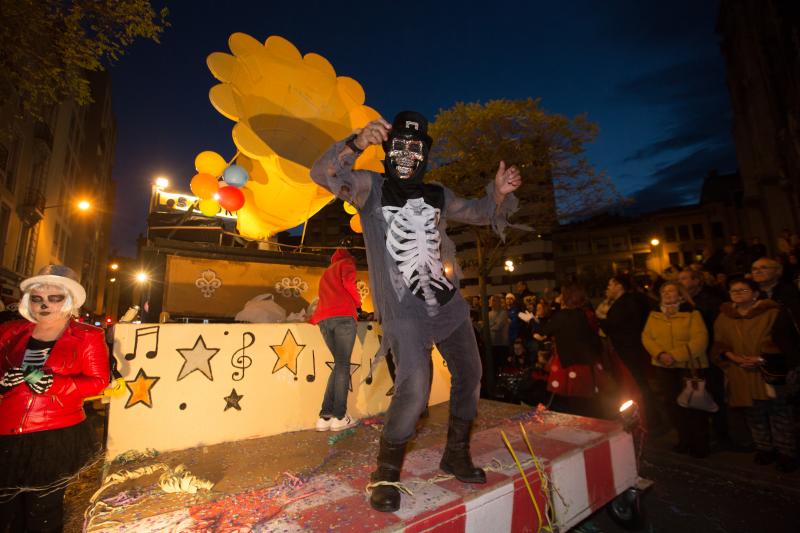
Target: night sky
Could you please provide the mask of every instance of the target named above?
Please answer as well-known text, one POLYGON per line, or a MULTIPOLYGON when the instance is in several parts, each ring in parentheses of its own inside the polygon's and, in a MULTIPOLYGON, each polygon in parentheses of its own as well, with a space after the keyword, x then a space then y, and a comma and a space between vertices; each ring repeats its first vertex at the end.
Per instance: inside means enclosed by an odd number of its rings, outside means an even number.
POLYGON ((244 32, 263 42, 270 35, 284 36, 302 52, 317 52, 329 60, 340 75, 356 78, 366 90, 366 103, 389 119, 400 109, 417 109, 433 120, 437 111, 459 102, 540 97, 544 110, 571 116, 584 112, 601 127, 598 139, 588 149, 589 161, 612 178, 622 193, 636 200, 636 209, 645 210, 697 201, 703 177, 713 168, 725 173, 736 169, 724 65, 715 31, 718 1, 674 0, 667 2, 633 0, 541 2, 389 1, 195 1, 168 2, 170 24, 159 44, 139 41, 111 68, 118 140, 113 177, 118 185, 111 247, 126 255, 135 256, 135 237, 144 232, 150 182, 157 174, 169 177, 174 187, 187 191, 196 153, 210 148, 229 158, 235 151, 230 133, 233 124, 211 107, 207 92, 216 82, 204 62, 209 53, 228 50, 227 39, 232 32, 244 32))

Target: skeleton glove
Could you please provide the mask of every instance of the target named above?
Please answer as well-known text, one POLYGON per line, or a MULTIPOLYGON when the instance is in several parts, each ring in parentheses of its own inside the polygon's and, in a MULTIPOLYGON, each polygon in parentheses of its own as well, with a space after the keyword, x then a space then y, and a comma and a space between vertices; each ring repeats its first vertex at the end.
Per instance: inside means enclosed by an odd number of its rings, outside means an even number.
POLYGON ((35 393, 41 394, 49 390, 53 383, 53 375, 48 371, 41 369, 35 369, 26 375, 25 380, 31 390, 35 393))
POLYGON ((0 392, 5 392, 24 381, 24 371, 19 367, 15 367, 9 369, 0 379, 0 392))

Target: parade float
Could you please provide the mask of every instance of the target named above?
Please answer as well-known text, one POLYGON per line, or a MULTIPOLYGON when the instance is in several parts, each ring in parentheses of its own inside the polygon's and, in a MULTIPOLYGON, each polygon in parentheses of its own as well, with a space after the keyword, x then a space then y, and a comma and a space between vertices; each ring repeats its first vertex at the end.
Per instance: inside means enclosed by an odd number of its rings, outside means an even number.
MULTIPOLYGON (((381 334, 379 324, 361 321, 352 355, 348 412, 362 420, 358 427, 338 433, 312 431, 333 361, 317 327, 304 323, 329 254, 277 248, 274 234, 302 223, 332 200, 330 195, 311 182, 308 167, 333 142, 375 117, 358 82, 336 74, 330 63, 315 53, 303 55, 287 40, 271 36, 264 44, 244 34, 233 34, 228 42, 232 53, 211 53, 207 65, 220 83, 210 90, 211 104, 234 123, 232 135, 236 150, 230 158, 208 150, 198 154, 190 195, 154 190, 153 212, 173 218, 157 222, 142 255, 153 279, 143 299, 146 321, 116 325, 113 348, 122 375, 115 393, 111 391, 104 480, 84 511, 84 531, 104 531, 564 531, 612 500, 635 521, 638 501, 635 425, 589 419, 482 400, 472 445, 475 462, 487 469, 487 485, 465 485, 437 470, 446 435, 450 373, 435 349, 429 416, 421 421, 415 443, 404 464, 404 498, 398 513, 373 512, 364 493, 393 384, 385 361, 375 361, 381 334)), ((378 148, 365 151, 356 164, 380 171, 382 154, 378 148)), ((367 273, 363 264, 357 275, 366 313, 372 310, 367 273)), ((352 231, 361 231, 357 216, 350 210, 352 231)))

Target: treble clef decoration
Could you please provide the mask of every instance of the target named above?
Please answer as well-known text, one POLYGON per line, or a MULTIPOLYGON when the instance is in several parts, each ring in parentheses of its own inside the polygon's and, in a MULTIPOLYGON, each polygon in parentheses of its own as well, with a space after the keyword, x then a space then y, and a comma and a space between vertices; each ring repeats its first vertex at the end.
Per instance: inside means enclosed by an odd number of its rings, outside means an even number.
POLYGON ((242 335, 242 348, 234 352, 231 359, 231 363, 233 367, 239 369, 231 374, 234 381, 240 381, 244 378, 245 370, 252 365, 252 358, 246 354, 246 349, 253 345, 255 342, 255 335, 250 332, 244 332, 242 335))

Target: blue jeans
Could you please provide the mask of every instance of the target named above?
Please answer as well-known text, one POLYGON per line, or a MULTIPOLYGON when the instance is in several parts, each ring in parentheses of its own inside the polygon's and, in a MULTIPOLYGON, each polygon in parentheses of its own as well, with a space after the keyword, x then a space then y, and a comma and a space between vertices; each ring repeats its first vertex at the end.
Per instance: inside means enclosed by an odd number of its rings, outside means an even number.
POLYGON ((322 335, 328 348, 333 355, 334 363, 333 371, 329 377, 320 413, 320 416, 342 418, 346 414, 348 393, 350 386, 350 360, 356 336, 356 321, 351 317, 340 316, 322 320, 318 324, 322 335))

